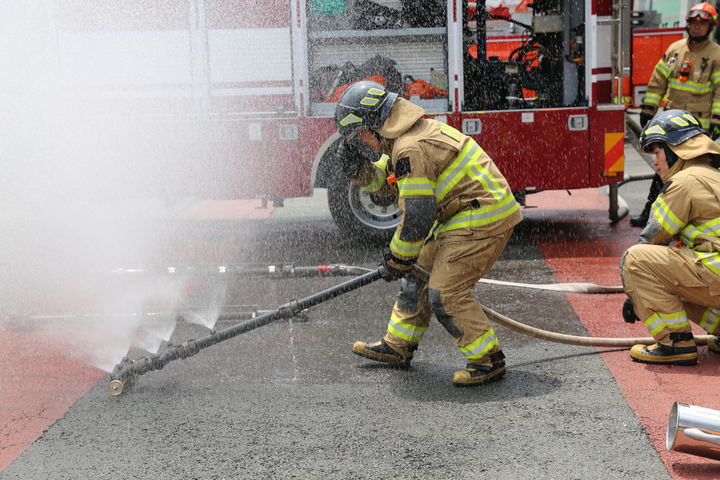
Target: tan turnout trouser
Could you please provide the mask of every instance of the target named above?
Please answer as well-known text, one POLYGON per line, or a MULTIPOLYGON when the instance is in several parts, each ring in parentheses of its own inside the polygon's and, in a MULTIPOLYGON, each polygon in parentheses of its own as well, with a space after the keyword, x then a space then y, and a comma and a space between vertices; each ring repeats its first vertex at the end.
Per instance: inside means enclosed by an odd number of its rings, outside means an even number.
MULTIPOLYGON (((691 321, 697 324, 711 334, 718 335, 720 331, 720 278, 701 263, 691 249, 647 244, 641 244, 630 247, 621 261, 621 272, 626 292, 633 301, 636 314, 657 341, 668 345, 672 343, 669 338, 671 332, 691 332, 691 321)), ((691 346, 695 341, 690 340, 673 343, 677 347, 691 346)))
POLYGON ((401 291, 393 308, 385 340, 389 345, 400 352, 407 353, 409 346, 416 344, 421 340, 433 314, 451 335, 469 363, 486 363, 489 354, 499 350, 499 345, 488 319, 477 300, 473 297, 473 288, 480 278, 491 268, 506 246, 512 233, 512 228, 491 238, 470 229, 460 229, 442 233, 436 238, 430 238, 423 247, 418 259, 418 265, 430 272, 429 283, 411 274, 402 280, 401 291))

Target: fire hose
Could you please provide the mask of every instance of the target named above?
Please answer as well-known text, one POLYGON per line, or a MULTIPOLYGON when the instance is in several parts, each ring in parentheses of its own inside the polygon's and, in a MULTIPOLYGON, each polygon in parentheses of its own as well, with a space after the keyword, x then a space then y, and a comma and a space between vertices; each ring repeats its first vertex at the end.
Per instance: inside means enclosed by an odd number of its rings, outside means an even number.
MULTIPOLYGON (((337 265, 310 267, 297 267, 286 265, 282 267, 230 267, 222 266, 215 269, 192 269, 196 273, 200 271, 226 273, 262 274, 266 273, 275 277, 292 277, 360 275, 352 279, 299 300, 294 300, 273 310, 251 319, 200 338, 188 340, 178 345, 169 344, 166 350, 161 353, 133 360, 125 359, 117 365, 111 374, 107 389, 112 396, 120 396, 127 385, 137 376, 162 368, 171 361, 191 357, 203 349, 281 319, 292 318, 309 308, 374 282, 383 277, 383 267, 373 270, 360 267, 337 265)), ((576 336, 547 331, 521 323, 482 306, 483 310, 491 320, 514 331, 539 339, 558 343, 582 346, 627 348, 637 344, 651 345, 656 341, 651 337, 625 338, 611 338, 576 336)), ((487 283, 581 293, 622 293, 622 287, 605 287, 589 283, 543 284, 527 284, 492 280, 487 283)), ((712 335, 695 336, 697 345, 705 345, 712 335)), ((429 277, 428 272, 416 266, 413 273, 425 279, 429 277)), ((120 269, 115 272, 136 273, 145 271, 120 269)), ((233 320, 233 314, 225 314, 225 320, 233 320)), ((178 269, 171 267, 169 271, 178 273, 178 269)), ((246 316, 238 316, 237 320, 245 320, 246 316)))

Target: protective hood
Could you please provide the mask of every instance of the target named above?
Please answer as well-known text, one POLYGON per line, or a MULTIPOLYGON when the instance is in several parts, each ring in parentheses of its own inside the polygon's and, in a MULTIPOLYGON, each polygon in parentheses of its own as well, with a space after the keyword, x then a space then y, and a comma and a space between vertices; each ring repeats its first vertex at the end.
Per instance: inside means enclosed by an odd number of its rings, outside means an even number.
POLYGON ((374 130, 383 137, 390 140, 398 138, 406 132, 421 118, 426 114, 425 110, 409 101, 399 97, 395 102, 391 110, 389 115, 381 127, 374 130))
POLYGON ((703 134, 697 135, 678 145, 668 145, 671 150, 677 154, 679 158, 676 162, 666 173, 662 178, 665 183, 676 173, 682 170, 687 166, 687 162, 694 159, 703 160, 710 162, 715 159, 720 160, 720 147, 708 136, 703 134))

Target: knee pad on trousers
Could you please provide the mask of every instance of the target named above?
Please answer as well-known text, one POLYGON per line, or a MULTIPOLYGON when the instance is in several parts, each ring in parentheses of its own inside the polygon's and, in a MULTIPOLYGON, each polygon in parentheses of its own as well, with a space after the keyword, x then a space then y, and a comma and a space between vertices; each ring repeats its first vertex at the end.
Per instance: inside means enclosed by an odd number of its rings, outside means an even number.
POLYGON ((462 332, 458 328, 453 317, 448 314, 442 302, 441 291, 434 289, 428 289, 428 300, 431 308, 437 319, 443 326, 447 330, 449 334, 455 338, 458 338, 462 336, 462 332))
POLYGON ((427 282, 418 278, 413 275, 406 275, 401 281, 401 290, 397 299, 398 307, 405 312, 413 313, 417 313, 419 299, 423 289, 427 282))

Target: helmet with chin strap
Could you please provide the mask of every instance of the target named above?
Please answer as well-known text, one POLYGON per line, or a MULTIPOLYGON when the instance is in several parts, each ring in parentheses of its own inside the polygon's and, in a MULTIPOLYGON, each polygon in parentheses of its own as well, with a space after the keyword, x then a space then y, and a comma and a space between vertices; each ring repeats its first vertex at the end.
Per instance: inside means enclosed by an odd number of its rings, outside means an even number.
POLYGON ((342 136, 349 139, 362 129, 373 129, 381 127, 389 115, 392 107, 398 97, 397 93, 390 92, 381 84, 370 81, 361 81, 354 84, 344 92, 336 108, 335 115, 336 126, 342 136))
POLYGON ((678 157, 669 146, 674 146, 679 145, 692 138, 700 134, 708 135, 707 131, 703 129, 699 121, 691 114, 685 110, 677 109, 672 109, 663 112, 654 117, 646 126, 641 134, 639 141, 641 149, 644 153, 651 154, 655 145, 659 145, 665 151, 669 168, 677 161, 678 157))

